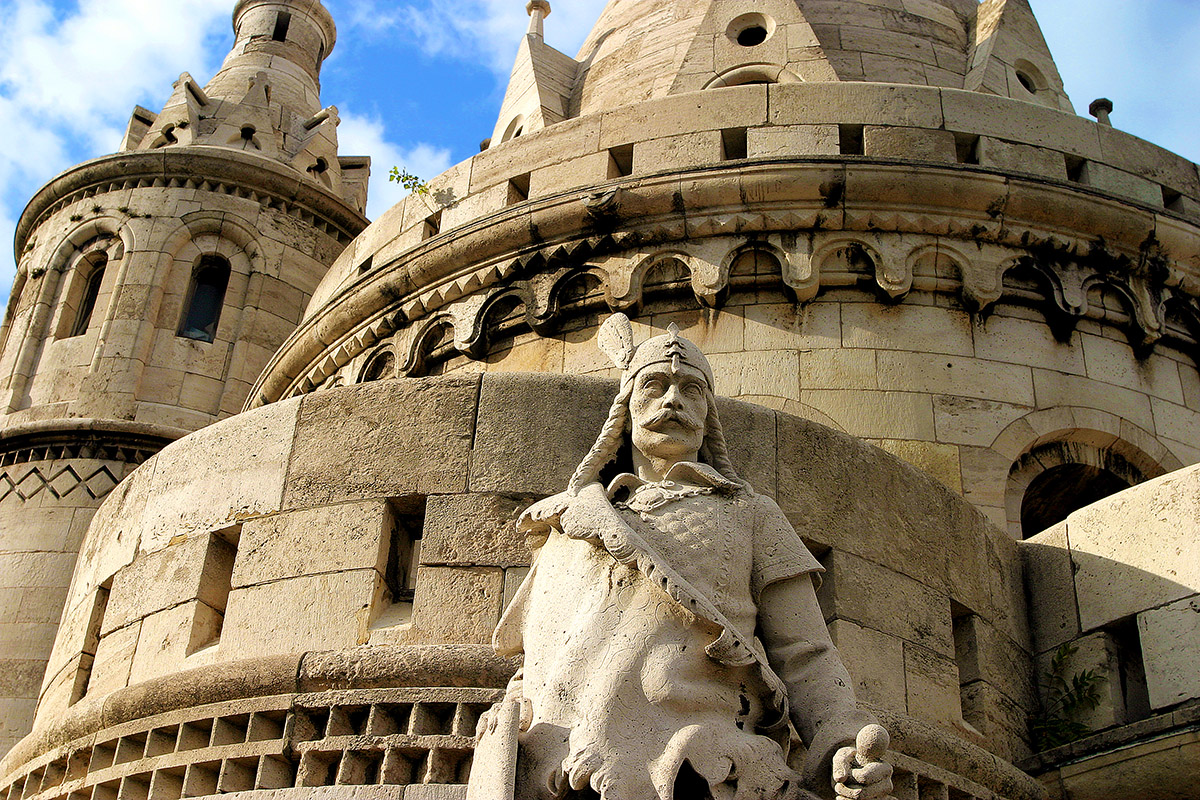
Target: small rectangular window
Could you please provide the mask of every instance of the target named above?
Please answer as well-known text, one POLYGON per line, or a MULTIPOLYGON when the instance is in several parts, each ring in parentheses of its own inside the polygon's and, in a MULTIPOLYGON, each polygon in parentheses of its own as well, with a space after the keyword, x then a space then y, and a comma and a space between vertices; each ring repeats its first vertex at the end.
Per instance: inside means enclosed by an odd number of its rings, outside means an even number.
POLYGON ((633 173, 634 163, 634 147, 631 143, 609 149, 609 158, 608 175, 609 179, 628 176, 633 173))
POLYGON ((839 150, 842 155, 864 155, 864 125, 843 124, 839 126, 839 150))
POLYGON ((111 590, 112 578, 97 587, 90 612, 79 664, 76 670, 75 680, 71 696, 70 704, 75 704, 86 696, 90 686, 90 680, 100 639, 111 590))
POLYGON ((442 214, 442 210, 439 210, 425 219, 423 225, 422 240, 431 238, 439 233, 440 229, 442 214))
POLYGON ((962 164, 976 165, 980 164, 979 148, 980 142, 980 137, 976 135, 964 134, 955 134, 955 138, 957 161, 962 164))
POLYGON ((290 24, 291 16, 290 12, 280 12, 277 17, 272 35, 274 41, 282 42, 286 40, 290 24))
POLYGON ((955 661, 958 668, 960 688, 960 705, 964 721, 978 729, 984 722, 983 715, 973 697, 972 685, 981 680, 979 654, 978 616, 965 606, 951 600, 952 629, 955 649, 955 661))
POLYGON ((1123 706, 1123 718, 1119 724, 1129 724, 1149 717, 1152 712, 1148 692, 1148 688, 1139 630, 1136 616, 1131 616, 1110 626, 1107 631, 1112 637, 1116 652, 1116 658, 1119 675, 1110 677, 1110 679, 1119 681, 1123 706))
POLYGON ((195 614, 187 650, 188 655, 219 642, 223 627, 223 622, 232 588, 232 576, 236 559, 241 530, 239 525, 211 534, 203 563, 195 614))
POLYGON ((1085 184, 1089 183, 1088 172, 1088 163, 1086 159, 1069 155, 1065 156, 1067 170, 1068 180, 1078 183, 1085 184))
POLYGON ((1182 213, 1184 211, 1182 199, 1182 194, 1163 185, 1162 189, 1163 201, 1163 205, 1165 209, 1182 213))
POLYGON ((722 134, 723 160, 737 160, 747 158, 748 153, 747 136, 746 128, 723 129, 722 134))
POLYGON ((426 499, 423 495, 395 499, 389 504, 384 533, 386 538, 384 545, 387 551, 384 581, 386 592, 385 602, 375 608, 373 628, 383 629, 411 623, 421 552, 422 538, 426 512, 426 499))
POLYGON ((530 173, 526 173, 515 177, 509 181, 508 190, 507 205, 514 205, 527 200, 529 195, 530 185, 530 173))

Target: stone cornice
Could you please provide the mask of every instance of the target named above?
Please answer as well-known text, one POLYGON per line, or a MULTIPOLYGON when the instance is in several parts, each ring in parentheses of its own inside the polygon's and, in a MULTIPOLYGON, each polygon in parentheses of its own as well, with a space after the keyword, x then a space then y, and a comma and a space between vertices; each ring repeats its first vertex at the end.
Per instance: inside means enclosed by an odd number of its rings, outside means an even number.
POLYGON ((337 240, 347 243, 367 226, 368 220, 339 198, 290 168, 266 158, 218 147, 189 146, 119 153, 83 163, 61 174, 42 187, 25 208, 16 228, 15 253, 18 263, 34 230, 46 217, 75 200, 111 190, 150 187, 186 187, 240 196, 303 218, 310 217, 337 240))
MULTIPOLYGON (((345 286, 302 324, 275 356, 250 394, 249 408, 296 392, 312 370, 324 376, 382 337, 467 295, 476 295, 516 275, 528 276, 556 262, 581 265, 594 255, 716 237, 841 231, 869 235, 884 233, 918 234, 956 240, 966 252, 988 246, 1045 254, 1049 262, 1089 259, 1102 271, 1138 279, 1140 286, 1169 287, 1193 299, 1200 295, 1200 228, 1184 217, 1078 184, 1011 175, 974 166, 917 164, 875 159, 842 157, 752 161, 609 182, 591 190, 574 190, 506 208, 424 241, 345 286)), ((963 275, 962 293, 982 308, 1000 299, 1002 272, 1012 264, 973 262, 963 275)), ((897 298, 907 291, 903 265, 881 252, 878 264, 880 287, 897 298)), ((1078 307, 1083 286, 1067 280, 1059 305, 1078 307)), ((692 275, 697 295, 720 291, 719 277, 692 275)), ((1161 311, 1148 296, 1141 310, 1151 339, 1161 334, 1150 319, 1161 311)), ((621 293, 608 286, 610 305, 623 306, 621 293)), ((370 253, 355 252, 358 261, 370 253)))

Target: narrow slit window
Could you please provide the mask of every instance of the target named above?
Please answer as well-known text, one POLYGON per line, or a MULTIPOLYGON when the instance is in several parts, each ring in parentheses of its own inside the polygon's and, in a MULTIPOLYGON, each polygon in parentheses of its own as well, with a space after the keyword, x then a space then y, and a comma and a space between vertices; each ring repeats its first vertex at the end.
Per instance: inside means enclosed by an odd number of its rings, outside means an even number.
POLYGON ((232 575, 237 556, 241 530, 240 525, 211 534, 203 563, 201 580, 187 653, 191 654, 219 642, 229 599, 232 589, 232 575))
POLYGON ((425 219, 423 226, 422 239, 428 239, 437 235, 440 231, 442 215, 442 211, 440 209, 425 219))
POLYGON ((94 597, 79 664, 77 668, 70 702, 72 706, 87 695, 96 655, 100 639, 112 585, 112 580, 110 579, 97 588, 94 597))
POLYGON ((633 144, 629 144, 609 149, 609 165, 607 177, 610 179, 632 175, 634 162, 633 144))
POLYGON ((968 608, 951 599, 951 612, 952 630, 955 648, 955 660, 959 675, 960 695, 960 707, 963 720, 972 727, 980 728, 985 721, 977 699, 978 684, 982 681, 979 660, 979 637, 978 626, 981 620, 968 608))
POLYGON ((745 159, 748 155, 747 132, 746 128, 734 128, 722 130, 723 160, 734 160, 745 159))
POLYGON ((280 42, 286 41, 287 34, 290 26, 291 16, 290 12, 280 12, 277 17, 272 35, 272 40, 280 42))
POLYGON ((843 124, 839 126, 839 136, 840 154, 845 155, 864 155, 864 125, 843 124))
POLYGON ((394 499, 390 504, 386 532, 387 561, 384 579, 388 603, 377 609, 374 627, 385 628, 408 623, 411 619, 421 553, 422 537, 426 513, 426 499, 423 495, 394 499))
POLYGON ((508 189, 507 205, 514 205, 527 200, 529 195, 530 187, 530 173, 525 173, 510 179, 508 189))
POLYGON ((93 265, 87 280, 70 336, 74 337, 84 334, 89 328, 105 273, 108 258, 101 256, 93 265))
POLYGON ((220 256, 204 256, 194 272, 185 307, 185 313, 178 332, 180 337, 206 342, 213 342, 219 323, 230 274, 230 263, 220 256))

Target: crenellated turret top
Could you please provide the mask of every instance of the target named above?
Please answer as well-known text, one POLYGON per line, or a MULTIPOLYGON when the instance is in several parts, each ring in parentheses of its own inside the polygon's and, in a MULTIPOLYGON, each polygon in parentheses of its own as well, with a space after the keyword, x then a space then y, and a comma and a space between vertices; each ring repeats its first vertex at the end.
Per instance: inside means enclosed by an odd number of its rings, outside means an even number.
POLYGON ((138 107, 134 112, 121 150, 139 151, 178 146, 201 145, 228 148, 261 155, 291 166, 307 178, 340 196, 361 212, 365 207, 369 159, 338 157, 337 129, 339 119, 336 107, 322 107, 319 89, 320 67, 336 43, 336 29, 332 18, 319 0, 240 0, 233 12, 234 44, 218 73, 203 88, 186 72, 175 82, 173 93, 160 114, 138 107))
POLYGON ((558 121, 668 95, 749 83, 860 82, 938 86, 992 94, 1072 112, 1059 73, 1027 0, 754 0, 610 0, 576 58, 569 59, 530 35, 521 50, 493 141, 499 142, 558 121))

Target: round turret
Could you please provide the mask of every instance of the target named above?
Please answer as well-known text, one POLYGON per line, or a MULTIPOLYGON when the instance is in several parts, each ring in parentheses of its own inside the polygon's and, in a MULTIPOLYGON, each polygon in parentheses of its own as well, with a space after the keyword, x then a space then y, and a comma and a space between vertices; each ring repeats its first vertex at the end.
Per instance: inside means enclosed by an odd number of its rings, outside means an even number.
POLYGON ((336 109, 321 110, 316 81, 319 63, 335 42, 332 22, 320 3, 244 1, 236 8, 237 43, 221 72, 203 89, 185 72, 159 115, 138 107, 132 116, 121 152, 77 166, 53 179, 31 200, 16 228, 17 275, 0 338, 0 603, 0 648, 0 668, 13 678, 0 686, 0 753, 28 731, 62 601, 84 529, 98 505, 132 470, 168 443, 240 410, 249 387, 278 345, 290 334, 315 288, 337 256, 363 227, 369 160, 337 155, 336 109))
POLYGON ((214 97, 234 97, 258 72, 265 71, 270 75, 277 100, 297 113, 309 116, 319 111, 319 75, 322 64, 332 51, 336 41, 336 30, 332 17, 318 0, 240 0, 233 13, 235 42, 221 69, 206 88, 214 97))

